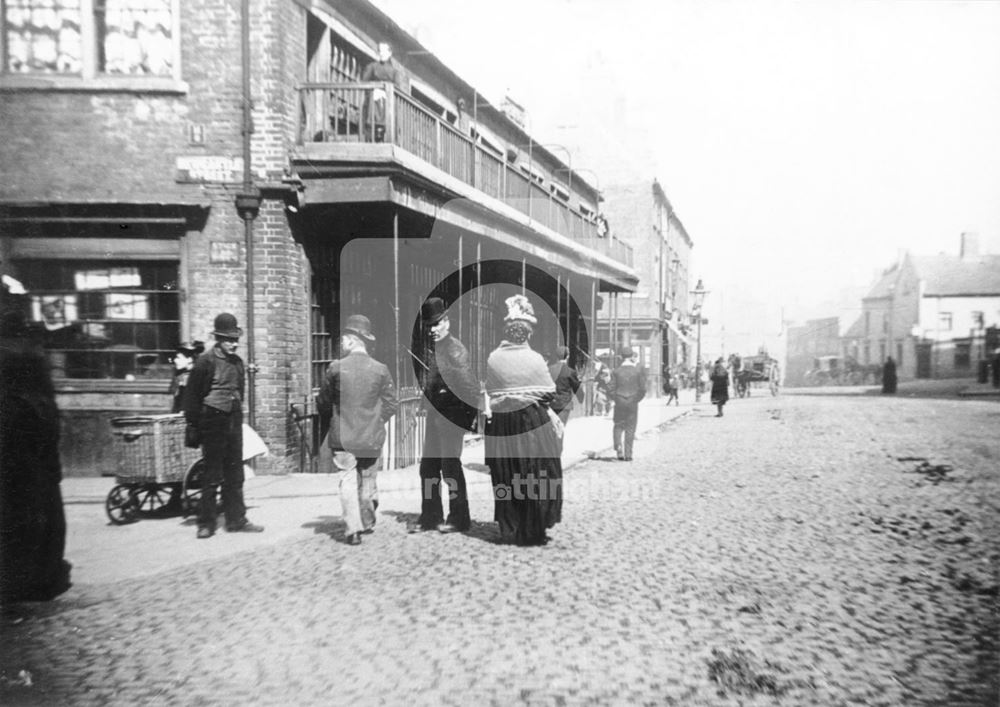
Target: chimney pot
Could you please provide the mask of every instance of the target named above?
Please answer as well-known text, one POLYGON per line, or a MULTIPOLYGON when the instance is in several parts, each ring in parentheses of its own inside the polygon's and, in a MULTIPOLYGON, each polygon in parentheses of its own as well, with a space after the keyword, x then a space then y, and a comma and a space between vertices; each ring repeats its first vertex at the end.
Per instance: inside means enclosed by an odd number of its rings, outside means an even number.
POLYGON ((975 258, 979 256, 979 238, 977 233, 973 232, 962 232, 961 237, 960 258, 967 259, 975 258))

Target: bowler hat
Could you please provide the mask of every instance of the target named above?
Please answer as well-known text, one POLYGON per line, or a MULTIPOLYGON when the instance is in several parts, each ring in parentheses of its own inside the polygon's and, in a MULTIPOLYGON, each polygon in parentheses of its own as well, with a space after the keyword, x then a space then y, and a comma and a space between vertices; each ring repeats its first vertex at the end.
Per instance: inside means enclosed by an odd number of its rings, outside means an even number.
POLYGON ((629 346, 625 346, 620 350, 620 354, 624 359, 632 358, 634 354, 633 349, 629 346))
POLYGON ((375 338, 371 331, 371 324, 369 319, 363 315, 354 314, 348 317, 344 327, 344 331, 350 333, 354 334, 370 342, 374 342, 375 338))
POLYGON ((421 308, 421 318, 426 326, 434 326, 446 317, 446 307, 444 302, 441 298, 435 297, 431 297, 424 302, 421 308))
POLYGON ((212 333, 213 336, 219 336, 229 338, 239 338, 243 335, 243 330, 237 326, 237 320, 234 315, 227 313, 222 313, 217 316, 214 321, 214 329, 212 333))

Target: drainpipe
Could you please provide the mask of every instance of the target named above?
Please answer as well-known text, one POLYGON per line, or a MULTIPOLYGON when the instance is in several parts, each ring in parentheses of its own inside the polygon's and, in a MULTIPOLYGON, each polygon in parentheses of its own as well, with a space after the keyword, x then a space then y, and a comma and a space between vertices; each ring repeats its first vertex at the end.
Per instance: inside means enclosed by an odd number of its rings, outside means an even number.
POLYGON ((236 208, 244 223, 247 297, 247 398, 248 422, 251 427, 255 427, 255 376, 256 372, 254 330, 254 276, 253 223, 261 206, 261 194, 253 182, 251 158, 251 137, 253 132, 250 73, 250 0, 241 0, 241 48, 242 70, 242 126, 243 182, 241 192, 236 195, 236 208))

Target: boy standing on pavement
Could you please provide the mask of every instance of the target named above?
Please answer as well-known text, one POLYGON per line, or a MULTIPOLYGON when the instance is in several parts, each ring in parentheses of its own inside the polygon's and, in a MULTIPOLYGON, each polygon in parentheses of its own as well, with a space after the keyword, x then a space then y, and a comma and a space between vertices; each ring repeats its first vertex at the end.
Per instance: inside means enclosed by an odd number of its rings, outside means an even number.
POLYGON ((623 359, 622 364, 612 372, 609 387, 609 397, 614 403, 613 430, 613 442, 619 460, 631 461, 638 414, 638 404, 644 398, 646 391, 646 377, 645 370, 636 364, 634 351, 626 345, 621 352, 623 359))
POLYGON ((322 428, 328 428, 326 443, 331 449, 335 469, 337 473, 344 520, 346 524, 345 541, 350 545, 360 545, 362 533, 371 532, 375 523, 376 474, 383 444, 386 436, 385 425, 397 411, 398 403, 391 374, 385 365, 370 357, 367 346, 375 342, 369 319, 362 315, 351 315, 347 319, 341 338, 342 358, 331 362, 324 377, 318 400, 322 428))
POLYGON ((187 422, 197 427, 201 441, 204 466, 203 486, 198 513, 197 539, 206 539, 214 536, 217 520, 216 495, 220 485, 226 531, 232 532, 260 532, 264 529, 247 521, 243 492, 244 478, 243 462, 242 405, 245 388, 245 369, 243 360, 235 353, 242 330, 233 314, 223 313, 215 317, 213 335, 216 340, 215 346, 199 356, 188 379, 185 396, 185 415, 187 422))

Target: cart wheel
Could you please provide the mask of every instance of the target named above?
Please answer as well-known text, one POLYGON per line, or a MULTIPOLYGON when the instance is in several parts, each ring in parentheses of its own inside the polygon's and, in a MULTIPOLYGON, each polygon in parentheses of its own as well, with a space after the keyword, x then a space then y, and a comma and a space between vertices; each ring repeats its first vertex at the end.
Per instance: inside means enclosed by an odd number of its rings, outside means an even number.
POLYGON ((201 496, 202 486, 202 474, 204 467, 203 459, 200 459, 193 463, 186 473, 183 481, 182 502, 183 513, 185 517, 197 514, 201 496))
POLYGON ((129 485, 119 484, 111 489, 106 500, 106 512, 111 522, 116 525, 122 525, 135 522, 138 510, 138 506, 133 495, 132 489, 129 485))
POLYGON ((137 488, 134 492, 135 507, 137 511, 144 513, 152 513, 161 512, 170 506, 171 502, 175 502, 176 493, 175 484, 162 485, 158 484, 146 484, 137 488))
POLYGON ((777 380, 773 379, 770 384, 770 391, 773 396, 777 396, 779 392, 779 384, 777 380))

